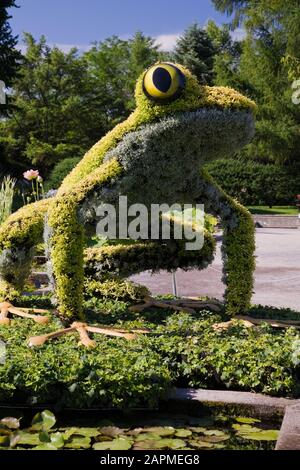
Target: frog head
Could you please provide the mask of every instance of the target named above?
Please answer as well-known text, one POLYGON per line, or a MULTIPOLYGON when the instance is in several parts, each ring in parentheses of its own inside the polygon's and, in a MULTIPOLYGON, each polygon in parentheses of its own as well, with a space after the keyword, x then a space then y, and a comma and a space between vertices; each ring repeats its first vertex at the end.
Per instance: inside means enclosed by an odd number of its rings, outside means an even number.
POLYGON ((169 175, 169 181, 176 183, 176 173, 180 170, 180 179, 184 175, 187 182, 189 174, 195 173, 195 169, 210 160, 230 156, 249 142, 254 134, 254 117, 256 106, 254 102, 232 89, 225 87, 216 87, 202 86, 188 69, 178 64, 159 62, 148 69, 138 79, 135 93, 136 101, 136 109, 124 122, 120 123, 90 149, 78 165, 67 177, 59 190, 59 194, 73 187, 109 159, 116 158, 133 178, 141 178, 136 172, 156 172, 157 181, 169 175))
POLYGON ((233 89, 226 87, 213 87, 201 85, 193 74, 186 68, 179 64, 160 62, 154 65, 142 74, 137 83, 136 90, 136 99, 137 107, 135 113, 140 124, 154 122, 167 122, 171 118, 180 135, 182 145, 186 144, 189 148, 195 142, 196 146, 205 146, 206 153, 202 155, 202 163, 208 160, 229 156, 241 148, 251 140, 254 134, 254 117, 256 110, 256 104, 249 99, 233 89))

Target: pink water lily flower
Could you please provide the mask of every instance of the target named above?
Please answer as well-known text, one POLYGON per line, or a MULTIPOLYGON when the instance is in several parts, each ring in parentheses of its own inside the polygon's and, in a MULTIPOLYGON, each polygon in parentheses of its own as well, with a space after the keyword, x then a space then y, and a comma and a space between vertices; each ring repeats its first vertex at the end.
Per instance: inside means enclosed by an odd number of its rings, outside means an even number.
POLYGON ((38 178, 39 176, 39 172, 40 171, 31 169, 23 173, 23 176, 26 180, 31 181, 38 178))

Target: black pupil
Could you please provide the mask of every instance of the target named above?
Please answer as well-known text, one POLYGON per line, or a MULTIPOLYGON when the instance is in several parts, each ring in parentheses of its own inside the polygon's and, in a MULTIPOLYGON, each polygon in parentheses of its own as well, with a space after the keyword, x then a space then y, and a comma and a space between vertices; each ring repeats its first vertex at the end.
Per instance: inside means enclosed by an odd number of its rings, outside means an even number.
POLYGON ((169 89, 170 88, 172 83, 172 79, 170 73, 165 69, 161 67, 159 67, 154 71, 153 76, 153 82, 156 88, 161 92, 162 92, 166 93, 169 89))

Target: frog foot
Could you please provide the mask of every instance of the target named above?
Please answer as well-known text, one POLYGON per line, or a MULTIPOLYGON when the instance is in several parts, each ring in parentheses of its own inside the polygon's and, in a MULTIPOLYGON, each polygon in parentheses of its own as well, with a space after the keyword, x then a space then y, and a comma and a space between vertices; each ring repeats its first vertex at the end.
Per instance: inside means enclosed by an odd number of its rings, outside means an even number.
POLYGON ((214 312, 218 313, 223 309, 223 304, 219 301, 214 299, 212 300, 202 300, 190 298, 186 298, 170 300, 164 300, 156 299, 150 296, 144 296, 144 303, 142 304, 135 305, 129 308, 130 311, 135 312, 141 312, 151 307, 161 308, 166 309, 172 309, 172 310, 195 314, 197 310, 204 309, 208 309, 214 312))
POLYGON ((14 307, 11 303, 7 302, 0 302, 0 325, 9 325, 11 321, 9 317, 12 315, 24 318, 28 318, 33 320, 39 324, 47 324, 49 321, 49 317, 45 315, 38 315, 40 314, 44 314, 49 312, 47 310, 37 309, 20 308, 14 307))
POLYGON ((242 325, 247 328, 252 328, 264 324, 268 324, 274 328, 288 328, 293 327, 300 330, 300 321, 288 320, 264 319, 259 318, 255 318, 248 316, 237 315, 231 320, 226 322, 214 324, 213 326, 214 330, 227 330, 236 325, 235 320, 239 320, 242 325))
POLYGON ((65 335, 71 333, 78 333, 80 340, 79 344, 83 345, 88 348, 93 348, 97 345, 95 341, 91 340, 88 333, 92 333, 101 334, 114 337, 120 337, 124 338, 128 340, 132 340, 136 338, 136 334, 140 333, 144 334, 149 333, 149 330, 134 330, 133 334, 125 330, 103 327, 92 326, 82 322, 73 322, 70 327, 63 329, 47 334, 33 337, 29 338, 28 342, 28 346, 32 347, 36 346, 40 346, 44 344, 48 341, 65 335))

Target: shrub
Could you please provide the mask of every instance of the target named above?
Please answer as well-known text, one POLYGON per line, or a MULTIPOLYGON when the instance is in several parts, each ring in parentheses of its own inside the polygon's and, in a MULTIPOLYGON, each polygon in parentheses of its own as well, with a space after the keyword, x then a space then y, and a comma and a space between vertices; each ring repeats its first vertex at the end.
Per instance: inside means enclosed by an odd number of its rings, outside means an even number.
POLYGON ((48 191, 52 189, 58 189, 64 179, 73 169, 78 164, 81 159, 82 158, 76 157, 72 157, 74 158, 66 158, 58 163, 57 164, 52 171, 46 183, 46 190, 48 191))
MULTIPOLYGON (((295 353, 295 345, 299 334, 292 328, 281 331, 276 330, 266 324, 258 328, 245 328, 240 322, 236 321, 236 326, 227 330, 215 331, 211 325, 220 319, 213 315, 206 312, 207 319, 203 321, 192 319, 190 315, 181 313, 173 315, 168 319, 166 325, 158 327, 160 334, 150 340, 156 352, 162 356, 162 363, 168 366, 173 376, 173 380, 184 387, 188 386, 198 388, 225 389, 260 392, 276 396, 299 396, 300 389, 299 376, 299 369, 292 360, 295 353)), ((149 338, 143 339, 149 344, 149 338)))
POLYGON ((300 167, 297 168, 283 167, 273 164, 263 164, 251 161, 247 161, 236 159, 223 159, 210 163, 205 167, 212 177, 221 185, 223 190, 231 196, 239 200, 242 204, 249 205, 290 205, 294 200, 296 195, 300 189, 300 167))

